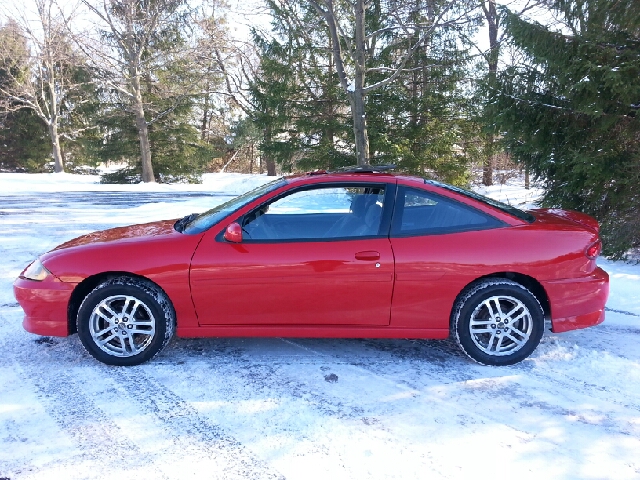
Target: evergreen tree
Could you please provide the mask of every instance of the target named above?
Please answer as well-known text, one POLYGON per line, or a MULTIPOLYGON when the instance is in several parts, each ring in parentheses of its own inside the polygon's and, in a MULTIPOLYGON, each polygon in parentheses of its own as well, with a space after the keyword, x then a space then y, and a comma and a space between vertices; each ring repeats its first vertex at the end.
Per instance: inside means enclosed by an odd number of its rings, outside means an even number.
POLYGON ((39 172, 43 171, 45 163, 50 160, 51 147, 46 126, 31 110, 24 109, 8 112, 0 116, 0 171, 16 171, 39 172))
POLYGON ((213 55, 208 49, 211 43, 203 42, 203 32, 210 35, 217 25, 210 17, 203 19, 196 16, 195 5, 183 0, 152 0, 146 3, 133 0, 111 0, 98 7, 83 1, 102 22, 102 28, 99 32, 107 47, 87 46, 93 55, 92 64, 100 86, 101 118, 99 122, 101 135, 93 140, 88 147, 92 153, 102 160, 129 164, 121 171, 103 176, 104 182, 198 181, 205 167, 213 159, 215 147, 207 143, 210 139, 205 135, 211 114, 210 108, 211 92, 219 78, 218 72, 212 71, 213 55), (198 119, 199 114, 202 109, 202 118, 198 119))
POLYGON ((264 157, 280 164, 285 171, 294 169, 333 168, 353 164, 353 145, 348 122, 348 100, 341 91, 331 52, 330 41, 309 5, 302 3, 293 11, 282 5, 270 2, 273 19, 274 38, 267 39, 255 34, 254 39, 260 58, 260 73, 253 80, 250 87, 255 110, 252 116, 255 124, 265 132, 261 147, 264 157))
POLYGON ((550 6, 553 17, 563 20, 562 28, 553 28, 520 18, 505 9, 505 24, 513 43, 526 54, 526 61, 503 72, 498 79, 498 89, 494 91, 490 109, 503 134, 506 147, 513 157, 530 168, 532 173, 544 183, 545 191, 543 202, 545 206, 571 208, 594 215, 601 223, 606 253, 620 257, 630 248, 640 246, 640 123, 637 113, 640 108, 640 4, 635 0, 621 0, 614 3, 607 0, 555 0, 550 6))
MULTIPOLYGON (((478 126, 471 120, 470 102, 464 88, 466 80, 469 76, 470 55, 458 40, 457 28, 440 28, 424 39, 424 46, 416 51, 395 82, 370 95, 368 106, 368 124, 371 149, 376 163, 396 163, 406 172, 435 178, 462 186, 468 183, 470 161, 475 153, 470 140, 477 135, 478 126)), ((385 41, 392 47, 383 49, 373 60, 378 65, 390 65, 412 41, 402 42, 392 36, 385 41)), ((384 74, 372 73, 369 81, 376 83, 384 79, 384 74)), ((373 25, 370 29, 382 27, 373 25)))
POLYGON ((199 82, 194 76, 195 71, 187 67, 195 55, 195 46, 186 40, 191 27, 189 21, 194 8, 184 0, 151 0, 144 2, 136 0, 110 0, 97 7, 87 0, 82 1, 102 22, 101 28, 98 32, 107 48, 102 45, 84 45, 91 53, 92 67, 103 87, 110 90, 109 95, 120 95, 119 104, 128 111, 138 133, 141 179, 145 182, 153 182, 157 179, 152 161, 151 124, 156 124, 170 112, 180 109, 189 102, 199 82), (154 98, 160 99, 156 104, 148 102, 154 98))
MULTIPOLYGON (((462 82, 467 76, 468 54, 457 44, 457 29, 470 27, 453 24, 435 29, 425 36, 423 30, 416 30, 413 37, 405 38, 407 32, 389 27, 385 8, 378 2, 372 2, 367 8, 365 31, 379 32, 370 37, 370 50, 367 61, 367 83, 379 86, 366 95, 366 120, 372 163, 396 163, 403 171, 436 177, 459 184, 466 184, 469 159, 468 138, 476 134, 477 126, 468 120, 462 82), (391 82, 388 74, 397 68, 398 60, 417 44, 418 46, 391 82)), ((262 145, 265 154, 273 157, 286 168, 334 168, 355 163, 354 121, 348 96, 342 87, 333 52, 333 39, 324 23, 317 23, 317 11, 307 3, 290 1, 270 4, 273 18, 273 38, 255 37, 260 55, 260 73, 252 84, 256 123, 265 131, 266 138, 262 145)), ((412 25, 433 24, 422 16, 427 7, 419 0, 414 6, 414 18, 407 21, 412 25)), ((401 7, 410 10, 407 3, 401 7)))
MULTIPOLYGON (((215 148, 201 139, 201 133, 197 127, 191 124, 193 117, 193 102, 182 101, 177 107, 170 99, 164 101, 159 95, 154 95, 156 84, 147 86, 142 96, 144 102, 159 109, 166 107, 165 113, 148 125, 149 146, 153 161, 155 179, 163 183, 174 182, 200 182, 200 177, 206 166, 215 155, 215 148)), ((120 107, 120 102, 127 103, 118 93, 111 92, 109 100, 103 97, 103 110, 98 120, 99 134, 87 139, 85 143, 88 153, 103 162, 124 163, 128 166, 115 172, 103 175, 102 183, 137 183, 142 181, 142 166, 139 160, 140 149, 139 140, 139 132, 126 110, 126 106, 120 107)))
MULTIPOLYGON (((0 171, 40 171, 49 159, 51 151, 46 124, 37 116, 33 110, 23 107, 17 102, 4 97, 3 101, 5 110, 0 116, 0 171)), ((0 59, 0 91, 8 91, 16 79, 28 74, 28 65, 26 61, 27 44, 25 38, 17 34, 20 30, 18 25, 11 21, 6 25, 0 28, 0 44, 7 46, 2 51, 3 55, 0 59)))

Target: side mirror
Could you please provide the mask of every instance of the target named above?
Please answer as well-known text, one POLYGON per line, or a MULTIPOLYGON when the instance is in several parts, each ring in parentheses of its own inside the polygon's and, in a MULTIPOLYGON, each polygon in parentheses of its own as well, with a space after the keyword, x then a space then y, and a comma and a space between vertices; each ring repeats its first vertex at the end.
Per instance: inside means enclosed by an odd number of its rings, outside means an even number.
POLYGON ((242 228, 239 223, 235 222, 228 225, 224 234, 224 239, 229 242, 236 243, 242 243, 242 228))

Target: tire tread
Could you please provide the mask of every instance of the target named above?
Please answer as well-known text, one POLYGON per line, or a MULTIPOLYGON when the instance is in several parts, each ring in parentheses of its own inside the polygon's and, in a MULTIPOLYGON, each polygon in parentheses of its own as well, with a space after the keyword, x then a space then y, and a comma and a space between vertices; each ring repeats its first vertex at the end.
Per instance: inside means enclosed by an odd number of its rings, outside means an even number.
MULTIPOLYGON (((81 323, 81 313, 86 302, 105 288, 116 285, 138 288, 155 300, 162 311, 165 321, 164 337, 158 349, 150 356, 140 361, 136 358, 145 357, 149 354, 147 350, 133 357, 124 357, 115 363, 109 364, 128 365, 135 365, 143 363, 159 353, 166 347, 174 336, 176 324, 176 315, 172 303, 166 294, 160 287, 148 280, 133 277, 123 276, 111 278, 101 283, 85 296, 78 309, 78 314, 76 320, 76 326, 79 333, 83 330, 81 323), (133 362, 124 360, 125 359, 134 360, 133 362)), ((107 363, 102 359, 97 357, 94 352, 85 346, 88 352, 95 358, 103 363, 107 363)))
MULTIPOLYGON (((538 328, 544 329, 544 311, 537 297, 528 289, 521 284, 512 280, 504 278, 488 278, 471 283, 461 294, 458 298, 452 311, 451 322, 451 326, 455 336, 456 342, 464 354, 469 358, 480 365, 489 366, 496 366, 507 365, 519 362, 525 358, 513 362, 499 363, 492 364, 481 360, 473 356, 464 345, 460 338, 460 330, 461 312, 471 297, 488 288, 502 286, 515 287, 519 288, 527 295, 534 299, 539 310, 542 320, 542 325, 538 325, 538 328)), ((540 339, 537 339, 536 347, 540 339)), ((508 355, 502 358, 509 358, 508 355)))

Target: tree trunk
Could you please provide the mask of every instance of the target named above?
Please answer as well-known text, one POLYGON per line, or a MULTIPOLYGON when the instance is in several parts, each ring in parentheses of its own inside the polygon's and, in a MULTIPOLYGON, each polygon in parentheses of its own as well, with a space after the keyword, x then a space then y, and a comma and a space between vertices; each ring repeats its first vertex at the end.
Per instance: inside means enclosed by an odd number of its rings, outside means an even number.
POLYGON ((530 189, 530 177, 529 170, 528 166, 525 166, 525 189, 530 189))
POLYGON ((486 137, 486 145, 484 161, 483 166, 483 172, 482 181, 483 185, 488 186, 493 185, 493 173, 495 162, 495 139, 493 134, 488 134, 486 137))
POLYGON ((59 173, 64 172, 64 167, 61 150, 57 125, 55 122, 51 122, 49 126, 49 131, 50 137, 52 144, 52 150, 54 161, 54 172, 59 173))
MULTIPOLYGON (((323 97, 323 109, 324 125, 321 142, 327 153, 334 149, 334 131, 333 127, 335 118, 333 96, 325 90, 323 97)), ((333 55, 329 55, 328 60, 328 78, 333 79, 335 74, 334 67, 334 62, 333 55)), ((327 161, 325 165, 332 170, 335 166, 332 161, 327 161)), ((329 49, 332 50, 332 40, 329 36, 329 49)))
MULTIPOLYGON (((488 59, 489 77, 489 82, 490 88, 495 88, 496 84, 498 62, 499 56, 498 29, 498 23, 499 19, 497 15, 496 4, 496 0, 488 0, 488 8, 485 9, 485 15, 487 20, 489 33, 489 42, 490 50, 488 59)), ((489 155, 485 159, 483 170, 483 185, 488 186, 493 185, 493 171, 495 163, 495 138, 493 134, 489 134, 487 137, 489 155)))
POLYGON ((207 135, 209 116, 209 93, 208 93, 210 86, 208 81, 206 87, 207 93, 205 94, 204 101, 203 114, 201 126, 201 141, 208 141, 207 135))
POLYGON ((357 0, 355 7, 355 67, 354 90, 351 96, 351 105, 353 120, 353 127, 355 139, 357 165, 369 165, 369 143, 366 122, 364 85, 366 64, 365 57, 365 7, 364 0, 357 0))
MULTIPOLYGON (((265 152, 264 154, 266 167, 268 176, 276 176, 276 166, 275 161, 269 154, 265 152)), ((270 144, 272 139, 271 127, 267 126, 265 129, 265 144, 270 144)))
POLYGON ((135 117, 136 125, 138 132, 141 154, 142 176, 142 181, 146 183, 154 183, 155 179, 151 159, 151 151, 150 147, 148 127, 145 115, 140 86, 139 76, 135 75, 132 78, 132 86, 135 93, 133 106, 135 117))
POLYGON ((354 124, 353 129, 355 138, 357 165, 369 165, 369 145, 365 113, 365 100, 363 94, 354 96, 352 103, 353 120, 354 124))
POLYGON ((274 160, 270 156, 266 156, 265 160, 267 171, 267 175, 270 176, 276 176, 276 165, 274 160))
MULTIPOLYGON (((47 95, 47 99, 49 104, 50 116, 48 123, 50 137, 52 145, 52 152, 54 160, 54 173, 60 173, 64 171, 63 159, 61 150, 58 129, 59 114, 58 107, 58 91, 56 87, 56 72, 51 54, 51 49, 47 48, 46 59, 44 63, 45 69, 45 74, 48 79, 48 83, 49 91, 47 95)), ((49 25, 47 25, 46 33, 50 34, 49 25)))

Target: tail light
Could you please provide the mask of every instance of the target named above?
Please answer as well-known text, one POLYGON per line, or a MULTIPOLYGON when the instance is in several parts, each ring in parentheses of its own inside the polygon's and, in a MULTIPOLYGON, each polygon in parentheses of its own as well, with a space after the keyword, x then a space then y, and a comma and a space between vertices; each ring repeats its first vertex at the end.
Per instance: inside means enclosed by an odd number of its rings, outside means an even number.
POLYGON ((597 241, 588 246, 585 251, 585 255, 590 259, 592 260, 596 259, 601 252, 602 248, 602 244, 601 240, 597 240, 597 241))

